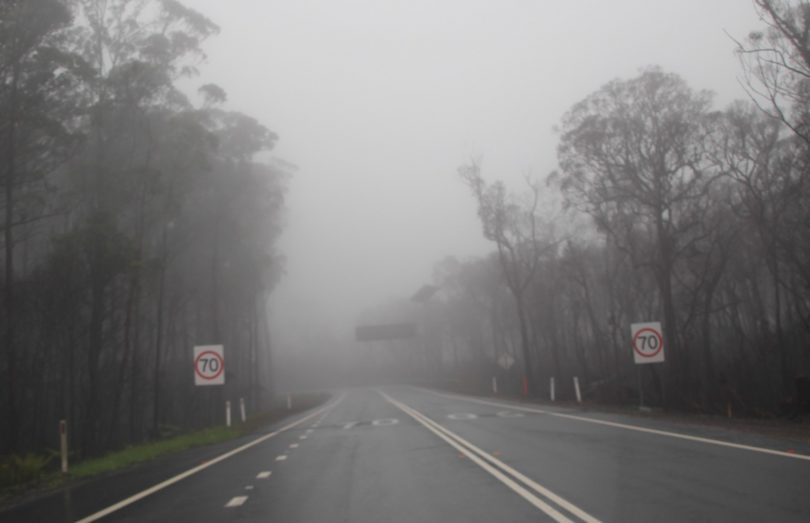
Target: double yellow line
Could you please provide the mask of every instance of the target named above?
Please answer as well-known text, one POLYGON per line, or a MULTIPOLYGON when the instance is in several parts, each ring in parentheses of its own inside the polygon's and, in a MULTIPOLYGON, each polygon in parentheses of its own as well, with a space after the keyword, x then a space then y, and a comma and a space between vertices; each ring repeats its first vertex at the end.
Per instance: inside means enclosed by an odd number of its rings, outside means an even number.
POLYGON ((600 521, 583 510, 494 457, 405 404, 398 401, 383 392, 379 391, 386 400, 407 414, 468 458, 477 465, 493 476, 534 506, 559 523, 573 523, 577 521, 583 521, 589 523, 600 523, 600 521))

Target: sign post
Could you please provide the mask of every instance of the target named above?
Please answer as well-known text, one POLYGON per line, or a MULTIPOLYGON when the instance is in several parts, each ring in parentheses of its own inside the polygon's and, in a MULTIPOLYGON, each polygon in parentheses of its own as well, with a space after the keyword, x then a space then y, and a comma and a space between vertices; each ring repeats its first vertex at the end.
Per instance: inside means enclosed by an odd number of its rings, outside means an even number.
MULTIPOLYGON (((631 334, 634 362, 639 365, 654 363, 661 363, 665 362, 665 346, 662 327, 660 322, 631 323, 631 334)), ((644 399, 643 382, 641 374, 641 367, 637 367, 639 394, 640 403, 639 408, 644 410, 644 399)))
POLYGON ((204 346, 195 346, 193 350, 194 352, 194 377, 196 386, 225 385, 225 372, 224 349, 223 345, 206 345, 204 346))

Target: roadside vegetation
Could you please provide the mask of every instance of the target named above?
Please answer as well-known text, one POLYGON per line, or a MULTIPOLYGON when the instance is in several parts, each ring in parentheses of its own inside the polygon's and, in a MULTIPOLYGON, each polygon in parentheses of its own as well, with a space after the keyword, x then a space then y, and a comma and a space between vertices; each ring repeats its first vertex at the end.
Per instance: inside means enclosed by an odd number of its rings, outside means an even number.
POLYGON ((413 369, 412 375, 452 384, 457 389, 490 393, 496 378, 500 392, 548 399, 553 378, 557 400, 575 398, 573 378, 578 377, 586 401, 638 406, 640 385, 647 404, 676 410, 735 416, 797 416, 810 410, 810 100, 810 1, 756 0, 752 3, 764 25, 728 45, 740 57, 740 77, 750 97, 719 108, 711 92, 697 89, 675 73, 649 66, 633 78, 612 79, 570 108, 558 126, 557 169, 543 179, 527 178, 524 188, 510 188, 486 170, 486 159, 471 159, 457 171, 477 204, 483 235, 493 243, 492 255, 470 259, 446 258, 435 265, 434 285, 442 290, 430 303, 415 304, 405 300, 390 304, 391 318, 408 314, 426 327, 419 361, 392 350, 397 366, 413 369), (633 364, 630 324, 651 321, 663 323, 666 363, 650 365, 633 364))
MULTIPOLYGON (((329 397, 327 393, 293 394, 291 410, 282 401, 270 410, 247 418, 245 424, 237 421, 230 427, 224 425, 176 434, 110 452, 102 456, 86 459, 70 465, 68 474, 62 474, 59 470, 59 454, 54 450, 43 454, 29 453, 21 456, 11 455, 0 460, 0 505, 32 491, 45 490, 61 486, 68 482, 87 479, 99 475, 112 473, 162 457, 181 452, 188 449, 222 442, 254 433, 266 426, 292 415, 315 407, 325 402, 329 397)), ((176 429, 169 429, 169 434, 176 429)))
POLYGON ((200 77, 204 43, 220 31, 213 21, 176 0, 11 0, 0 2, 0 229, 3 273, 0 298, 0 455, 25 455, 58 445, 58 420, 67 419, 71 449, 84 458, 157 439, 167 424, 186 431, 217 425, 224 419, 224 402, 245 398, 251 413, 267 409, 273 398, 266 302, 282 272, 282 259, 274 244, 279 233, 290 166, 267 155, 279 137, 252 116, 227 109, 227 92, 200 77), (192 346, 222 344, 225 348, 227 379, 223 390, 204 390, 193 385, 192 346))

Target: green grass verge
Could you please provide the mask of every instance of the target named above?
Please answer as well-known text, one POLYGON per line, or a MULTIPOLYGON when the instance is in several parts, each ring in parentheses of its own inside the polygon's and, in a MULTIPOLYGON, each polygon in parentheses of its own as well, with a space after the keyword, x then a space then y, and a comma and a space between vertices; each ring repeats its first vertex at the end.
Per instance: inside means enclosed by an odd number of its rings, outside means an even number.
MULTIPOLYGON (((96 458, 87 459, 71 465, 69 475, 63 475, 58 472, 44 472, 44 465, 38 468, 34 477, 27 477, 19 483, 0 487, 0 507, 17 496, 42 489, 46 490, 60 486, 71 480, 82 479, 119 470, 163 456, 172 454, 196 447, 218 443, 251 433, 266 425, 280 420, 292 414, 317 406, 328 399, 329 394, 302 394, 294 396, 292 411, 280 406, 248 418, 245 423, 237 423, 231 427, 219 426, 178 435, 127 447, 96 458)), ((26 455, 24 462, 30 461, 26 455)), ((0 461, 0 467, 6 464, 0 461)))
POLYGON ((245 433, 240 427, 228 427, 220 426, 185 434, 162 440, 136 445, 112 452, 101 457, 86 460, 78 463, 70 469, 70 476, 77 478, 83 478, 128 467, 135 464, 151 460, 161 456, 178 452, 195 447, 225 441, 239 436, 245 433))

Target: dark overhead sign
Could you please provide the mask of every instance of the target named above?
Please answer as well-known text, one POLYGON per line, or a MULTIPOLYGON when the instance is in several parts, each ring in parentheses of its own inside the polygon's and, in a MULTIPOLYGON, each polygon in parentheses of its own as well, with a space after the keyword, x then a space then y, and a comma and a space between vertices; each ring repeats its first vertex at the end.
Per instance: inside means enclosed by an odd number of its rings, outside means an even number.
POLYGON ((415 336, 417 331, 415 323, 399 323, 397 324, 385 324, 358 326, 356 328, 356 341, 380 341, 389 340, 410 338, 415 336))

